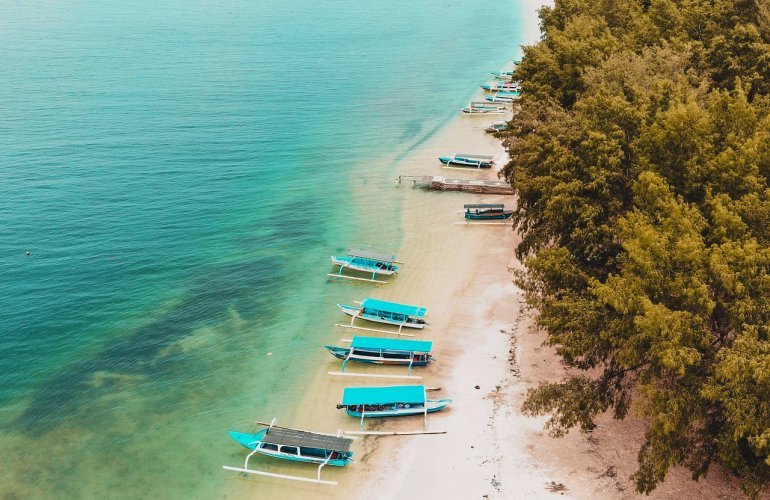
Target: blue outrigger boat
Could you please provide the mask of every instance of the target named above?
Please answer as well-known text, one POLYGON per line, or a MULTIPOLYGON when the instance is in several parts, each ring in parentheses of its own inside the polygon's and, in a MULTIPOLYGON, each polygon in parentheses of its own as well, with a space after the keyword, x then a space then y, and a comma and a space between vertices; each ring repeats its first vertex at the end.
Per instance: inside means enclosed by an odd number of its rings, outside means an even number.
POLYGON ((396 256, 382 253, 350 248, 345 256, 331 256, 332 264, 339 267, 338 273, 329 273, 328 276, 339 278, 351 279, 379 283, 387 283, 384 281, 375 279, 378 275, 389 276, 397 273, 398 271, 396 256), (350 276, 343 274, 344 269, 370 274, 371 272, 371 278, 365 278, 350 276))
POLYGON ((415 366, 425 366, 436 359, 430 354, 433 342, 417 340, 406 340, 383 338, 354 336, 351 343, 350 347, 340 347, 329 345, 324 346, 332 355, 343 361, 340 372, 328 372, 333 375, 345 375, 390 378, 421 378, 411 376, 411 369, 415 366), (345 372, 346 365, 349 361, 372 364, 407 366, 407 376, 360 374, 345 372))
POLYGON ((512 80, 514 72, 512 71, 507 71, 503 72, 493 72, 491 73, 494 78, 500 80, 512 80))
POLYGON ((253 434, 243 433, 234 431, 228 432, 231 438, 251 451, 246 458, 243 467, 222 466, 227 470, 307 482, 336 485, 335 481, 325 481, 320 479, 321 469, 327 465, 343 467, 353 459, 349 448, 354 439, 342 436, 341 432, 336 435, 316 433, 307 431, 276 426, 274 418, 270 424, 257 422, 267 427, 253 434), (249 459, 256 453, 285 460, 318 464, 317 479, 271 473, 248 468, 249 459))
POLYGON ((477 102, 472 102, 466 107, 461 108, 462 113, 471 115, 486 114, 504 114, 510 111, 509 107, 491 104, 487 102, 477 102))
POLYGON ((462 153, 458 153, 451 157, 440 157, 438 158, 441 163, 448 166, 458 166, 462 168, 466 167, 471 168, 490 168, 493 164, 493 156, 479 155, 462 153))
POLYGON ((470 220, 502 220, 511 218, 513 214, 513 210, 505 210, 504 204, 467 204, 463 206, 465 210, 464 218, 470 220))
POLYGON ((488 92, 513 91, 516 91, 520 90, 520 82, 506 82, 504 83, 498 83, 481 85, 482 89, 488 92))
POLYGON ((427 429, 427 414, 443 410, 451 403, 451 399, 431 400, 427 399, 425 386, 421 385, 409 385, 405 386, 373 387, 345 387, 341 404, 336 406, 340 409, 345 409, 348 415, 360 418, 362 428, 364 418, 378 418, 417 415, 424 415, 424 424, 427 429))
MULTIPOLYGON (((351 328, 365 329, 366 328, 355 327, 354 322, 356 318, 374 322, 386 324, 399 327, 397 334, 401 333, 402 328, 422 329, 428 324, 424 319, 427 313, 427 309, 423 307, 384 301, 370 298, 367 298, 362 301, 360 306, 354 306, 342 304, 337 304, 341 311, 350 316, 351 320, 349 325, 339 325, 351 328)), ((371 331, 378 331, 388 333, 395 333, 385 330, 377 330, 367 329, 371 331)))
POLYGON ((508 104, 512 103, 516 100, 515 98, 506 96, 489 95, 484 97, 484 99, 492 103, 501 103, 508 104))
POLYGON ((489 133, 493 133, 500 132, 508 130, 508 123, 504 121, 498 121, 500 122, 495 122, 485 129, 485 132, 489 133))

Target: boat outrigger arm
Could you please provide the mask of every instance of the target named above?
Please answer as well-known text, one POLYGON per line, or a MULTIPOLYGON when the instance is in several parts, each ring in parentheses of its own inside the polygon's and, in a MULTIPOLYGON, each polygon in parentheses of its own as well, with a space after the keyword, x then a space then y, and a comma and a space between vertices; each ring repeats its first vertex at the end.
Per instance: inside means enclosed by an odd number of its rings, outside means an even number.
POLYGON ((407 366, 407 376, 399 375, 389 375, 369 374, 347 373, 345 372, 346 366, 353 352, 352 347, 342 364, 340 372, 327 372, 331 375, 342 375, 366 377, 381 378, 392 378, 415 379, 421 379, 421 376, 412 376, 412 364, 413 366, 415 351, 400 351, 404 354, 410 356, 410 361, 407 366))
MULTIPOLYGON (((393 333, 386 330, 367 329, 365 328, 357 327, 354 325, 355 321, 358 316, 354 314, 351 318, 349 328, 354 329, 363 329, 367 330, 383 332, 388 333, 393 333)), ((408 322, 406 317, 402 322, 398 324, 398 331, 394 334, 398 335, 411 336, 415 336, 412 334, 402 334, 402 330, 404 326, 408 322)), ((362 310, 363 312, 363 307, 362 310)))
MULTIPOLYGON (((258 448, 256 448, 248 454, 245 460, 243 468, 237 467, 223 466, 223 469, 226 470, 270 477, 281 479, 305 482, 330 485, 334 486, 338 485, 338 481, 321 480, 321 469, 328 464, 332 457, 332 453, 318 466, 316 479, 312 478, 273 473, 248 468, 249 459, 257 452, 258 448)), ((275 426, 277 419, 273 418, 268 428, 272 428, 275 426)), ((337 436, 342 438, 343 434, 340 429, 337 436)))
POLYGON ((335 326, 352 329, 379 333, 383 333, 400 336, 411 337, 415 337, 415 334, 405 333, 402 332, 402 329, 405 323, 405 322, 398 325, 398 330, 395 332, 392 331, 358 326, 354 324, 356 316, 352 316, 349 324, 341 324, 337 323, 335 326))

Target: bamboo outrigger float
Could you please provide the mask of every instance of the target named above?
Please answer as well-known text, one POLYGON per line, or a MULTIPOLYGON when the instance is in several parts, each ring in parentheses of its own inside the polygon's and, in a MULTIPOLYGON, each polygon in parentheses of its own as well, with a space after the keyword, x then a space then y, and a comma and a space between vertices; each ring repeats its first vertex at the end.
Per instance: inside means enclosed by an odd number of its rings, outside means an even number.
POLYGON ((343 361, 340 372, 329 372, 329 375, 389 378, 421 379, 421 377, 411 375, 413 366, 425 366, 436 359, 430 353, 432 346, 432 342, 426 341, 354 336, 349 347, 340 347, 328 345, 324 346, 332 355, 343 361), (346 372, 346 366, 349 361, 362 363, 386 365, 407 366, 407 375, 390 375, 366 374, 346 372))
MULTIPOLYGON (((451 399, 429 400, 426 395, 426 388, 422 385, 408 385, 404 386, 376 387, 353 387, 345 388, 341 404, 337 405, 337 409, 345 409, 349 416, 360 418, 360 428, 364 427, 364 418, 376 418, 423 415, 424 419, 423 432, 427 432, 428 428, 427 418, 428 414, 442 410, 451 403, 451 399)), ((418 430, 411 433, 419 433, 418 430)))
POLYGON ((321 480, 321 471, 324 466, 329 465, 342 467, 348 464, 352 459, 352 454, 350 446, 354 438, 344 437, 340 430, 337 435, 317 433, 277 426, 274 418, 271 423, 256 422, 267 427, 254 434, 241 433, 233 431, 229 433, 232 439, 251 451, 246 458, 243 467, 222 466, 226 470, 290 480, 331 485, 338 485, 336 481, 321 480), (318 464, 317 477, 313 478, 272 473, 248 468, 249 461, 255 453, 285 460, 318 464))
POLYGON ((331 277, 373 282, 383 284, 388 282, 376 279, 378 275, 387 276, 397 274, 398 270, 396 256, 382 253, 352 248, 350 248, 345 256, 331 256, 332 264, 339 267, 338 273, 327 273, 331 277), (350 276, 343 274, 346 269, 367 274, 371 274, 371 278, 365 278, 350 276))
POLYGON ((354 306, 342 304, 338 304, 340 310, 351 317, 350 325, 337 324, 336 326, 398 335, 413 336, 402 332, 403 327, 414 329, 423 329, 428 323, 424 320, 428 310, 423 307, 384 301, 370 298, 366 298, 362 301, 360 306, 354 306), (399 327, 397 332, 355 326, 356 317, 368 321, 386 324, 399 327))

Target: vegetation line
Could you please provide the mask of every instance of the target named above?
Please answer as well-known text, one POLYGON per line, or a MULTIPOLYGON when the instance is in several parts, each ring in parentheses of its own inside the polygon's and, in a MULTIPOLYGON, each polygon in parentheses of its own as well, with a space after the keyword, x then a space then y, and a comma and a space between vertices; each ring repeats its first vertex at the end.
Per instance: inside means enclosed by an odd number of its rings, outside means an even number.
POLYGON ((550 413, 549 428, 557 436, 576 426, 590 430, 595 416, 608 410, 621 419, 633 408, 649 422, 634 479, 638 492, 651 492, 674 464, 687 466, 696 480, 717 460, 735 473, 748 497, 757 497, 770 478, 770 157, 770 4, 765 0, 560 0, 540 11, 543 40, 525 49, 525 58, 516 71, 524 92, 509 131, 502 133, 512 158, 503 171, 520 199, 514 219, 524 238, 516 251, 527 266, 517 278, 551 343, 574 373, 563 382, 544 384, 529 393, 523 409, 532 414, 550 413))

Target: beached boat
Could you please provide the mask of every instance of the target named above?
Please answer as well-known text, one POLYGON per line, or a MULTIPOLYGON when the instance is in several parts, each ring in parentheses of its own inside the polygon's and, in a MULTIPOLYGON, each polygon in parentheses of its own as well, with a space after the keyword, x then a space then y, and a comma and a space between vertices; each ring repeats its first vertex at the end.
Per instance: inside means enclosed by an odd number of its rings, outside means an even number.
POLYGON ((380 418, 416 415, 424 415, 427 428, 427 414, 443 410, 451 403, 451 399, 432 400, 427 399, 425 386, 419 385, 407 385, 405 386, 371 387, 345 387, 341 404, 337 405, 337 409, 345 409, 348 415, 361 419, 361 427, 365 418, 380 418))
POLYGON ((362 301, 360 306, 354 306, 342 304, 338 304, 340 310, 351 317, 350 327, 353 327, 355 319, 359 319, 396 326, 398 326, 398 333, 403 328, 423 329, 427 324, 424 318, 427 312, 427 308, 379 300, 370 298, 367 298, 362 301))
POLYGON ((506 72, 495 72, 491 73, 493 77, 493 78, 501 80, 512 80, 514 72, 512 71, 508 71, 506 72))
POLYGON ((513 214, 513 210, 505 210, 504 204, 466 204, 464 207, 465 211, 464 215, 465 219, 472 220, 503 220, 511 218, 513 214))
POLYGON ((476 168, 490 168, 493 164, 493 156, 479 155, 462 153, 458 153, 451 157, 440 157, 438 158, 441 163, 448 166, 452 166, 476 168))
POLYGON ((510 111, 509 107, 491 104, 486 102, 471 102, 467 107, 461 108, 461 112, 469 115, 480 114, 504 114, 510 111))
POLYGON ((340 372, 328 372, 333 375, 367 376, 389 378, 411 378, 411 368, 415 366, 426 366, 435 359, 430 354, 433 342, 417 340, 406 340, 383 338, 354 336, 351 343, 350 347, 340 347, 328 345, 324 346, 332 355, 343 361, 340 372), (350 361, 371 364, 407 366, 407 377, 390 375, 360 374, 345 372, 346 365, 350 361))
POLYGON ((488 92, 511 91, 516 91, 520 90, 520 82, 507 82, 505 83, 498 83, 481 85, 482 89, 488 92))
POLYGON ((337 484, 336 482, 320 480, 320 471, 324 466, 329 465, 342 467, 348 464, 352 458, 350 446, 354 439, 343 437, 340 432, 336 435, 318 433, 302 430, 276 426, 275 419, 270 424, 260 423, 267 427, 253 434, 232 431, 228 433, 231 438, 251 451, 246 458, 243 467, 235 467, 223 466, 224 469, 247 473, 300 481, 328 484, 337 484), (319 464, 317 478, 311 478, 270 473, 249 468, 248 463, 251 457, 257 453, 275 458, 292 461, 319 464))
POLYGON ((508 129, 508 123, 504 121, 500 121, 492 124, 484 130, 486 131, 484 132, 491 133, 500 132, 504 131, 508 129))
POLYGON ((512 95, 508 95, 495 94, 491 95, 485 95, 484 98, 487 101, 493 103, 511 103, 518 99, 518 94, 512 95))
POLYGON ((340 278, 351 279, 381 283, 385 283, 385 281, 375 279, 378 275, 389 276, 397 273, 398 271, 396 256, 387 254, 351 248, 347 252, 346 256, 331 256, 332 264, 339 267, 338 273, 329 273, 328 276, 340 278), (371 278, 363 278, 346 275, 342 273, 347 269, 363 273, 371 274, 371 278))

